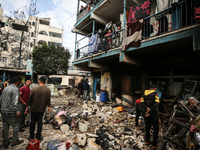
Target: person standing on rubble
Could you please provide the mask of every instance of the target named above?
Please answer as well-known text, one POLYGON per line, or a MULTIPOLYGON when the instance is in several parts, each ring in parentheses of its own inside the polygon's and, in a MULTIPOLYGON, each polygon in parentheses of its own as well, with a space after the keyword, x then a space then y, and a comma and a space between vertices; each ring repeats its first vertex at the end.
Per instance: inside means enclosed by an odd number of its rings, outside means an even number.
POLYGON ((21 114, 20 115, 19 104, 18 106, 19 102, 20 93, 18 88, 17 87, 20 83, 20 78, 16 76, 16 77, 13 78, 13 84, 12 84, 4 89, 0 98, 0 110, 2 115, 3 125, 2 134, 4 146, 4 148, 8 148, 10 144, 12 145, 10 146, 14 146, 22 143, 24 140, 19 139, 18 135, 19 129, 19 118, 21 114), (9 140, 9 136, 8 138, 9 132, 9 127, 11 126, 13 127, 13 131, 12 144, 9 140))
POLYGON ((78 84, 78 96, 79 98, 81 94, 82 96, 82 89, 83 83, 83 79, 81 79, 81 80, 78 84))
POLYGON ((30 141, 34 139, 34 135, 35 127, 36 121, 37 123, 37 127, 36 140, 37 138, 40 142, 42 139, 41 135, 42 129, 42 123, 45 110, 48 105, 48 114, 51 110, 51 104, 50 102, 51 98, 50 89, 45 86, 45 84, 46 78, 42 76, 42 77, 39 78, 39 86, 33 88, 31 91, 27 105, 25 112, 25 116, 30 106, 31 117, 30 130, 30 135, 29 139, 30 141))
POLYGON ((88 79, 86 79, 86 80, 83 84, 83 99, 86 100, 88 93, 89 88, 88 79))
POLYGON ((155 149, 157 148, 158 130, 159 130, 158 121, 158 112, 159 100, 159 96, 157 92, 156 91, 156 85, 154 85, 152 84, 149 88, 148 90, 145 90, 141 99, 141 105, 145 110, 145 116, 146 134, 146 145, 149 145, 150 143, 150 132, 151 124, 153 124, 153 131, 154 129, 153 138, 153 143, 152 148, 155 149))
POLYGON ((30 93, 30 89, 29 87, 32 83, 32 81, 31 80, 27 80, 25 85, 24 86, 20 88, 20 104, 19 104, 21 116, 20 119, 20 125, 19 132, 24 132, 25 130, 21 128, 26 127, 25 122, 25 117, 24 113, 26 108, 30 93))

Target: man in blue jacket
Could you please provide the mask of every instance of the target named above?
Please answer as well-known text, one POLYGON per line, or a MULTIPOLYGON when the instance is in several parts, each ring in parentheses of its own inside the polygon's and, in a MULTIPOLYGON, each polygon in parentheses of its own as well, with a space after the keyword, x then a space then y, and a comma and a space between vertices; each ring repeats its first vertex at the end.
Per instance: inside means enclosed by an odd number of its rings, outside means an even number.
POLYGON ((87 97, 89 88, 88 79, 86 79, 86 80, 83 84, 82 89, 83 87, 83 99, 85 100, 87 97))
POLYGON ((3 121, 3 125, 2 134, 3 138, 4 148, 8 148, 10 144, 9 137, 8 139, 9 127, 12 126, 13 128, 13 134, 11 147, 22 143, 23 141, 24 140, 19 140, 18 136, 19 128, 19 124, 20 110, 18 105, 19 105, 20 92, 18 87, 17 86, 21 81, 20 82, 20 77, 14 77, 13 80, 13 84, 12 84, 8 86, 4 89, 0 98, 0 108, 2 116, 3 121))

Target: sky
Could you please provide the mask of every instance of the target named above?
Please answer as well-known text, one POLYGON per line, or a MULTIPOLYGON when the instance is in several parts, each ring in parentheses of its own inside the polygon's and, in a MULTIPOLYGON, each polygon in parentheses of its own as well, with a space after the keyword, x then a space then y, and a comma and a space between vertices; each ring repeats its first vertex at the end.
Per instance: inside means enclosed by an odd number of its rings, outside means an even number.
MULTIPOLYGON (((36 15, 40 18, 51 18, 51 22, 50 23, 51 26, 56 27, 64 28, 63 39, 63 46, 70 49, 71 54, 72 53, 74 52, 75 42, 75 34, 73 33, 71 33, 71 29, 74 27, 76 20, 77 4, 77 0, 37 0, 37 11, 39 11, 40 12, 36 15)), ((1 7, 2 7, 4 11, 4 15, 8 15, 9 16, 11 15, 10 12, 26 5, 29 5, 31 0, 0 0, 1 7)), ((71 58, 73 59, 74 57, 72 56, 71 58)))

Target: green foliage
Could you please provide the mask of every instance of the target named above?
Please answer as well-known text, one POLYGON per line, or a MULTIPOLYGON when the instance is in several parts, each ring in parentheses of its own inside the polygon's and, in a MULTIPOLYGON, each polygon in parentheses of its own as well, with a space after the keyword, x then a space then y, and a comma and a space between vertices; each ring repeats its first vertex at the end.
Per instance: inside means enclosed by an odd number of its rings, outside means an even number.
POLYGON ((33 70, 39 74, 47 75, 47 76, 51 75, 60 74, 67 74, 68 67, 68 63, 71 56, 68 50, 63 47, 59 46, 55 46, 55 44, 53 43, 49 46, 48 46, 45 41, 42 45, 35 46, 32 54, 33 56, 33 70))

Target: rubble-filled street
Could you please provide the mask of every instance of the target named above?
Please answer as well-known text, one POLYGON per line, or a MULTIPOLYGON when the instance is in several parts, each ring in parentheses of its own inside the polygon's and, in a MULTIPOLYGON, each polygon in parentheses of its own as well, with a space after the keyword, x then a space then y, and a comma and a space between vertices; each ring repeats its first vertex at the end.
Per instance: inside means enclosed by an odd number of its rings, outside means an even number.
MULTIPOLYGON (((91 98, 84 101, 82 97, 78 98, 74 93, 68 90, 67 94, 63 93, 64 89, 58 92, 63 96, 53 96, 51 99, 51 113, 46 113, 43 122, 42 136, 43 138, 40 143, 40 149, 43 150, 107 150, 131 150, 135 149, 142 150, 150 150, 153 138, 153 127, 150 131, 151 137, 151 144, 146 146, 145 139, 145 123, 142 116, 139 117, 139 126, 136 126, 135 121, 136 113, 135 106, 131 106, 126 102, 116 98, 116 101, 98 102, 91 98)), ((189 150, 198 150, 200 143, 200 114, 199 116, 200 106, 199 102, 195 97, 185 96, 184 89, 180 92, 184 100, 178 100, 180 95, 173 99, 168 100, 162 99, 161 100, 159 108, 159 134, 157 150, 180 150, 184 149, 189 150)), ((23 143, 13 147, 11 146, 7 149, 24 150, 29 143, 29 127, 25 127, 25 132, 19 132, 19 138, 25 139, 23 143)), ((3 149, 2 133, 0 135, 0 149, 3 149)), ((0 131, 2 131, 3 124, 2 123, 2 119, 0 116, 0 131)), ((11 139, 12 135, 12 127, 10 127, 9 136, 11 139)), ((29 124, 29 114, 26 117, 26 123, 29 124)))
MULTIPOLYGON (((113 103, 98 103, 91 100, 89 101, 83 101, 82 98, 76 98, 75 96, 71 96, 66 98, 67 97, 52 98, 51 102, 53 107, 51 113, 46 115, 44 122, 42 134, 43 139, 40 144, 40 149, 47 149, 49 141, 54 140, 55 143, 60 143, 65 142, 65 146, 67 143, 71 143, 69 150, 73 150, 84 149, 88 150, 109 149, 145 149, 150 149, 145 145, 144 134, 144 122, 142 118, 139 119, 139 124, 142 126, 135 128, 135 122, 134 115, 131 115, 129 112, 125 111, 120 112, 114 107, 113 103), (78 116, 74 120, 75 124, 73 127, 73 121, 69 127, 67 117, 62 118, 61 116, 57 117, 52 120, 53 116, 58 113, 62 114, 66 112, 65 116, 78 116)), ((25 149, 28 144, 29 131, 29 127, 25 127, 25 132, 19 133, 19 137, 24 139, 23 143, 17 146, 13 147, 10 146, 9 149, 13 149, 18 150, 25 149)), ((10 137, 12 134, 12 127, 10 127, 10 137)), ((2 121, 0 124, 1 131, 2 129, 2 121)), ((2 135, 0 139, 2 144, 2 135)))

